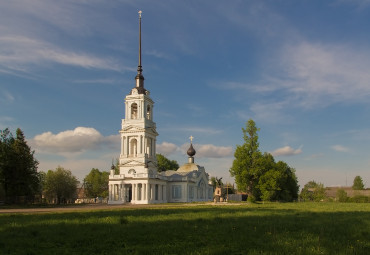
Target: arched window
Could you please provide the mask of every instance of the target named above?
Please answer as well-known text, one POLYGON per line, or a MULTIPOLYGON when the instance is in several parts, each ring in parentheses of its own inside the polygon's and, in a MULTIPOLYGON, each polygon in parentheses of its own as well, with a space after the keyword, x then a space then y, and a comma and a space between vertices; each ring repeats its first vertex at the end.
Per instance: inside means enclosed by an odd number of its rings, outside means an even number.
POLYGON ((136 103, 133 103, 131 106, 131 119, 137 119, 138 111, 138 107, 136 103))
POLYGON ((151 108, 149 104, 147 107, 146 117, 149 121, 151 118, 151 108))
POLYGON ((136 156, 137 154, 137 141, 136 139, 132 139, 130 142, 130 156, 136 156))
POLYGON ((128 172, 128 174, 136 174, 136 171, 134 169, 130 169, 128 172))

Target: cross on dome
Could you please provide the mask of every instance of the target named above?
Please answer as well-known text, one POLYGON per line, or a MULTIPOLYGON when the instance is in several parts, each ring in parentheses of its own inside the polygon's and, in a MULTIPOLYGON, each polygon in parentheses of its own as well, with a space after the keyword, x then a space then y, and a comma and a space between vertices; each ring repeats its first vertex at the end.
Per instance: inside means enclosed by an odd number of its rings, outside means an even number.
POLYGON ((189 138, 192 144, 192 141, 194 138, 195 137, 191 136, 189 138))

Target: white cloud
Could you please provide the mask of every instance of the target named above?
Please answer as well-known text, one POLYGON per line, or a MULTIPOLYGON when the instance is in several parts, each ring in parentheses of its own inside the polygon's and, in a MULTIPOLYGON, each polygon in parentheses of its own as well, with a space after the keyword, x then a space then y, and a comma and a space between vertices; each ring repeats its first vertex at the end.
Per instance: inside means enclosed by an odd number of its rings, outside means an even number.
POLYGON ((164 142, 161 143, 163 144, 157 144, 156 147, 156 151, 161 154, 165 156, 167 156, 179 150, 178 146, 172 143, 164 142))
POLYGON ((332 149, 338 152, 348 152, 349 150, 350 149, 341 145, 334 145, 330 147, 332 148, 332 149))
POLYGON ((274 79, 274 87, 286 89, 294 98, 289 98, 304 107, 326 106, 333 103, 346 101, 355 102, 361 101, 368 102, 368 98, 370 94, 370 74, 367 69, 370 64, 370 50, 366 49, 355 49, 344 45, 322 44, 316 44, 307 42, 303 42, 297 45, 285 48, 282 54, 282 58, 280 64, 284 66, 282 71, 285 76, 283 79, 274 79))
MULTIPOLYGON (((228 157, 232 156, 233 150, 231 146, 216 146, 212 144, 193 144, 194 149, 196 150, 196 154, 195 157, 204 158, 219 158, 228 157)), ((189 149, 189 145, 188 143, 181 145, 181 151, 185 152, 189 149)))
POLYGON ((60 64, 76 66, 88 69, 92 68, 117 71, 120 71, 127 68, 120 66, 115 60, 106 58, 101 58, 84 53, 78 52, 80 53, 65 50, 51 44, 35 39, 23 36, 0 36, 0 65, 7 70, 16 70, 24 72, 28 72, 28 69, 34 65, 43 65, 50 62, 60 64))
POLYGON ((262 74, 260 81, 255 83, 244 83, 232 82, 216 83, 217 88, 222 89, 232 89, 237 92, 237 98, 243 95, 240 90, 258 94, 259 102, 254 102, 253 98, 247 97, 251 103, 250 111, 263 120, 283 118, 285 122, 289 116, 283 112, 288 111, 293 108, 299 107, 308 109, 320 107, 325 107, 337 103, 368 103, 370 94, 370 72, 367 70, 370 65, 370 48, 360 48, 352 45, 328 44, 313 43, 305 41, 301 41, 295 44, 290 43, 283 47, 278 54, 271 57, 272 60, 266 64, 269 73, 262 74), (264 102, 265 96, 269 101, 264 102), (275 101, 271 101, 272 95, 275 101))
POLYGON ((36 136, 30 141, 33 146, 32 147, 42 152, 51 153, 76 153, 83 152, 87 150, 91 150, 96 149, 101 145, 112 145, 120 141, 117 135, 109 136, 105 137, 100 134, 100 132, 93 128, 83 127, 78 127, 73 130, 67 130, 54 135, 52 132, 46 132, 36 136))
POLYGON ((285 146, 280 148, 279 148, 275 150, 272 152, 270 153, 274 156, 288 156, 297 155, 302 153, 302 147, 301 147, 297 149, 293 149, 293 148, 289 146, 285 146))

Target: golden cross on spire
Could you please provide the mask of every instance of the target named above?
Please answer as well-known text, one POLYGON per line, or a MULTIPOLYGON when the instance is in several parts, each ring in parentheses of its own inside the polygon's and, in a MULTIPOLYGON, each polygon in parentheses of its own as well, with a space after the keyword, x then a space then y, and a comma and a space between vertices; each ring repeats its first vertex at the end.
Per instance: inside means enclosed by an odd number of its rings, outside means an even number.
POLYGON ((192 141, 194 138, 195 137, 191 136, 189 138, 192 144, 192 141))

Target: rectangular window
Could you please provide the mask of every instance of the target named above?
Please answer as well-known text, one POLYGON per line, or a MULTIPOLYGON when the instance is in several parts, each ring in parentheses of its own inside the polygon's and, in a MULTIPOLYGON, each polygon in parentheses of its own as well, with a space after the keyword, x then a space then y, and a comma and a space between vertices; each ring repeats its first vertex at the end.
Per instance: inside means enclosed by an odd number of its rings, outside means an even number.
POLYGON ((175 199, 181 199, 181 185, 173 185, 172 188, 172 198, 175 199))

